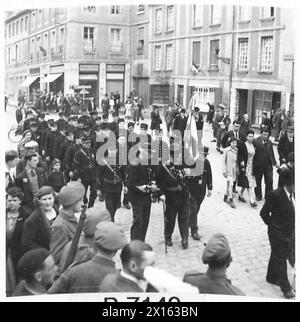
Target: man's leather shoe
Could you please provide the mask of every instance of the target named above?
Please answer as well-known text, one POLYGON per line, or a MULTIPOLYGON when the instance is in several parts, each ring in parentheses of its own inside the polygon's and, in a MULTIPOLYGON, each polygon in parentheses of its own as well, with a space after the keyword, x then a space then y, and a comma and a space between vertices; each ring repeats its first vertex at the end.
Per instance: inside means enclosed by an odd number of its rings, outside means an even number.
POLYGON ((295 298, 295 295, 293 291, 291 290, 287 292, 284 292, 283 294, 286 299, 290 299, 295 298))
POLYGON ((244 197, 240 196, 239 195, 238 200, 241 202, 246 203, 246 201, 244 197))
POLYGON ((170 239, 166 239, 166 245, 170 247, 174 246, 173 245, 172 240, 170 239))
POLYGON ((198 242, 201 238, 197 232, 193 233, 192 232, 192 237, 194 240, 198 240, 198 242))
POLYGON ((187 249, 188 247, 188 239, 186 238, 185 237, 182 241, 182 247, 183 249, 187 249))

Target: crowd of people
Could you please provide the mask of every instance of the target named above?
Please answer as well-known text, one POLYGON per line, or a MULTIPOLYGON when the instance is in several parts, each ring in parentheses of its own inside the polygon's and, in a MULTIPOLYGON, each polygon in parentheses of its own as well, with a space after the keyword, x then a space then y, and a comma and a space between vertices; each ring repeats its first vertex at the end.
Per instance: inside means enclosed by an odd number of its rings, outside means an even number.
MULTIPOLYGON (((6 166, 7 220, 7 295, 24 295, 49 293, 102 292, 158 291, 159 287, 145 281, 144 269, 154 264, 154 250, 145 242, 153 202, 163 202, 165 223, 164 236, 166 247, 173 247, 172 237, 177 217, 183 250, 189 248, 189 234, 195 240, 199 240, 197 217, 204 198, 211 195, 213 187, 211 166, 208 158, 209 148, 202 145, 204 119, 198 107, 193 107, 191 115, 177 104, 168 107, 164 115, 167 130, 168 142, 163 139, 162 122, 158 108, 153 106, 150 129, 153 135, 148 134, 148 124, 140 122, 143 103, 137 97, 128 98, 125 104, 124 118, 120 116, 120 97, 112 102, 106 94, 102 101, 100 114, 95 108, 80 109, 77 116, 64 102, 67 98, 61 93, 62 104, 52 108, 27 109, 17 121, 22 123, 23 137, 16 150, 7 151, 5 155, 6 166), (201 153, 194 157, 192 164, 186 162, 183 142, 189 114, 195 122, 201 153), (127 209, 132 211, 133 220, 128 241, 123 230, 115 222, 115 216, 122 203, 127 209), (85 220, 81 228, 76 215, 81 212, 83 206, 87 207, 85 220), (120 249, 122 271, 117 271, 113 259, 120 249), (46 118, 46 111, 59 112, 59 119, 46 118), (81 235, 74 252, 73 242, 77 233, 81 235), (200 162, 202 166, 202 173, 194 172, 200 162), (105 203, 105 210, 100 210, 98 200, 105 203), (113 122, 108 122, 111 111, 113 122), (169 150, 167 157, 162 152, 169 150), (176 139, 177 132, 182 140, 176 139), (136 131, 137 124, 141 128, 136 131), (67 265, 71 256, 71 264, 67 265)), ((265 194, 266 202, 261 213, 264 222, 268 224, 272 252, 267 281, 279 284, 287 299, 294 294, 287 284, 286 259, 293 258, 294 208, 290 208, 283 227, 281 215, 269 200, 273 193, 272 168, 276 163, 268 129, 263 126, 261 136, 255 139, 245 116, 244 122, 233 121, 233 131, 227 131, 231 120, 226 116, 218 117, 224 106, 220 105, 213 119, 213 128, 217 141, 217 149, 223 152, 223 174, 226 180, 226 193, 223 200, 235 209, 234 196, 237 186, 242 187, 237 200, 245 203, 244 190, 248 190, 251 207, 256 207, 254 193, 257 201, 262 199, 261 180, 265 176, 266 188, 265 194), (220 124, 216 130, 214 119, 220 124), (274 216, 279 220, 272 220, 274 216)), ((232 286, 225 273, 232 259, 229 245, 225 236, 216 234, 207 244, 203 253, 203 262, 209 266, 207 273, 187 272, 183 282, 196 286, 200 293, 243 295, 241 291, 232 286)), ((288 127, 280 139, 278 150, 280 157, 280 193, 288 191, 287 201, 282 208, 290 206, 290 195, 294 193, 293 127, 288 127)))

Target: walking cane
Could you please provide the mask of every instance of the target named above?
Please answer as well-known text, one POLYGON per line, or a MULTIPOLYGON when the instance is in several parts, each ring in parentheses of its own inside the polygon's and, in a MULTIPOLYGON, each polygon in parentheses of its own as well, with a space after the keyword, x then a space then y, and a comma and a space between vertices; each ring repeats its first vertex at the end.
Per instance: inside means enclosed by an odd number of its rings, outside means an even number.
POLYGON ((167 247, 166 232, 166 204, 164 200, 161 202, 163 202, 163 206, 164 220, 164 236, 165 250, 166 255, 167 253, 167 247))

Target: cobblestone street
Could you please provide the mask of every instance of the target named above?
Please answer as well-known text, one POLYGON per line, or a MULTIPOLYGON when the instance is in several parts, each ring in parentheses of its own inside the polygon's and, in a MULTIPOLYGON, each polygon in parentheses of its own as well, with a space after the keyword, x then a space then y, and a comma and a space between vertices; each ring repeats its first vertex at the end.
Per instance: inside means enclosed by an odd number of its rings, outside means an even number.
MULTIPOLYGON (((279 287, 268 284, 265 279, 270 252, 267 229, 259 215, 259 211, 264 201, 258 202, 258 209, 251 209, 248 201, 244 204, 235 200, 238 209, 233 209, 227 204, 223 202, 225 183, 222 174, 222 156, 215 150, 215 143, 211 143, 212 135, 211 127, 205 122, 203 140, 203 144, 210 147, 208 158, 211 163, 213 174, 213 189, 212 196, 204 200, 198 216, 199 233, 202 237, 200 241, 195 241, 189 237, 189 250, 183 250, 181 246, 181 240, 177 224, 173 236, 173 247, 168 247, 168 253, 165 255, 163 231, 164 224, 163 217, 163 203, 152 204, 150 222, 146 240, 155 250, 157 257, 156 263, 157 267, 164 269, 181 278, 187 270, 195 269, 204 272, 207 268, 202 262, 201 257, 205 242, 215 233, 224 233, 228 239, 232 250, 233 261, 228 271, 228 278, 248 296, 274 298, 283 298, 279 287)), ((133 212, 122 207, 116 212, 116 222, 123 226, 129 238, 133 212)), ((14 124, 14 107, 9 107, 6 117, 6 124, 14 124)), ((274 168, 274 188, 277 187, 278 176, 274 168)), ((7 142, 6 148, 17 148, 14 144, 7 142)), ((101 207, 105 207, 105 203, 101 203, 101 207)))

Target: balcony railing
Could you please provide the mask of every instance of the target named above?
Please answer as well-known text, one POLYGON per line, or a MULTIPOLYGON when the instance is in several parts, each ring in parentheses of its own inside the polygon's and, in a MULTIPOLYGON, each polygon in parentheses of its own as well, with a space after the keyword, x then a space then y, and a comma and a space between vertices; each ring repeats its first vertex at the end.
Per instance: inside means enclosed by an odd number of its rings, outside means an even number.
POLYGON ((110 52, 115 53, 122 52, 123 50, 123 46, 121 42, 111 42, 110 45, 110 52))

